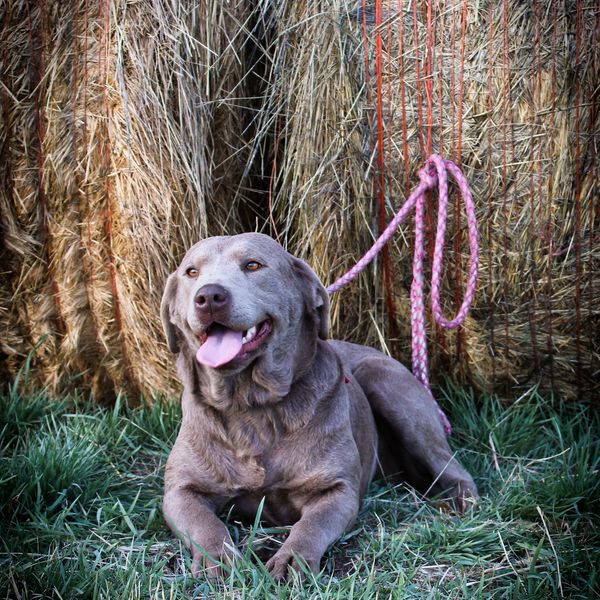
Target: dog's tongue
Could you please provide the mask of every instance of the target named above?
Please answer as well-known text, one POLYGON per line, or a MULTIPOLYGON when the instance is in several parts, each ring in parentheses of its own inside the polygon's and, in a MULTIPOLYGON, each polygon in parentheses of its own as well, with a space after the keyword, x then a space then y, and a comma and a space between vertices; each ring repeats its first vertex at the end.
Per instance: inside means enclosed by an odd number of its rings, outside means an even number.
POLYGON ((233 359, 240 351, 242 347, 242 340, 243 336, 242 332, 232 330, 225 327, 215 325, 211 329, 206 340, 197 351, 196 358, 198 362, 210 367, 215 368, 227 363, 233 359))

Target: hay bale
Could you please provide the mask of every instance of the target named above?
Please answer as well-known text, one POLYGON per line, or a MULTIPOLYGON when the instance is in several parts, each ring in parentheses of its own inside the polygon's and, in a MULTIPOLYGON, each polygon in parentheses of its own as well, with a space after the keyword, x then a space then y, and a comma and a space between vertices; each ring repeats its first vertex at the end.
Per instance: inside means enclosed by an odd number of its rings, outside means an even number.
POLYGON ((93 390, 97 398, 110 399, 118 392, 173 393, 176 386, 170 357, 163 342, 158 308, 164 280, 188 246, 207 235, 242 229, 236 206, 243 201, 247 148, 239 106, 246 102, 246 75, 242 49, 247 40, 240 3, 186 2, 131 3, 118 1, 80 2, 59 3, 14 1, 5 13, 0 49, 5 60, 0 131, 4 174, 0 194, 3 217, 1 327, 5 374, 13 376, 31 354, 31 381, 57 391, 74 384, 93 390))
MULTIPOLYGON (((275 7, 272 43, 275 68, 268 93, 274 136, 280 135, 284 156, 277 159, 274 215, 291 249, 311 258, 323 280, 330 283, 361 255, 417 182, 416 171, 432 151, 459 162, 472 186, 477 203, 482 243, 480 286, 471 319, 458 334, 433 329, 430 335, 434 374, 448 373, 486 389, 507 392, 539 382, 566 397, 598 389, 599 342, 596 335, 600 305, 594 274, 598 267, 597 156, 598 13, 594 2, 581 0, 559 4, 449 0, 427 3, 372 1, 349 5, 338 0, 325 0, 305 6, 286 2, 275 7)), ((390 259, 335 299, 339 328, 361 343, 386 339, 401 359, 409 360, 407 291, 411 280, 411 223, 406 224, 390 248, 390 259)), ((449 261, 443 286, 449 313, 460 301, 468 263, 455 204, 454 220, 447 243, 449 261)), ((433 216, 430 208, 428 239, 433 237, 433 216)))
MULTIPOLYGON (((273 3, 265 17, 266 47, 271 67, 265 75, 267 86, 258 132, 266 136, 263 141, 272 154, 263 176, 271 182, 272 194, 271 219, 274 224, 271 231, 288 249, 309 261, 326 282, 332 280, 332 273, 339 272, 356 261, 373 240, 370 204, 372 184, 367 169, 365 113, 356 92, 357 82, 362 76, 361 67, 356 58, 356 41, 348 37, 348 30, 339 25, 344 19, 344 3, 338 2, 292 3, 273 3)), ((342 304, 333 297, 332 320, 335 336, 370 331, 380 320, 381 309, 373 301, 372 288, 377 282, 377 268, 361 273, 361 285, 346 288, 342 304)))
MULTIPOLYGON (((598 390, 600 349, 598 338, 598 161, 597 152, 599 17, 593 0, 571 0, 562 4, 445 0, 433 2, 319 0, 309 3, 128 2, 112 0, 61 3, 12 1, 5 12, 0 47, 5 62, 0 97, 1 208, 2 218, 0 317, 3 376, 13 376, 31 354, 31 378, 56 390, 76 382, 109 399, 120 391, 172 393, 176 387, 157 315, 163 281, 188 245, 207 235, 269 226, 290 250, 308 259, 327 283, 357 262, 416 183, 416 172, 431 151, 459 161, 474 189, 482 239, 481 278, 472 316, 458 334, 430 328, 433 376, 444 374, 513 396, 514 389, 540 383, 566 397, 598 390)), ((383 347, 410 363, 408 317, 412 232, 407 222, 382 258, 333 301, 334 334, 383 347)), ((449 232, 444 289, 448 313, 459 302, 466 275, 465 239, 456 216, 449 232)), ((427 236, 431 245, 435 218, 429 207, 427 236)))

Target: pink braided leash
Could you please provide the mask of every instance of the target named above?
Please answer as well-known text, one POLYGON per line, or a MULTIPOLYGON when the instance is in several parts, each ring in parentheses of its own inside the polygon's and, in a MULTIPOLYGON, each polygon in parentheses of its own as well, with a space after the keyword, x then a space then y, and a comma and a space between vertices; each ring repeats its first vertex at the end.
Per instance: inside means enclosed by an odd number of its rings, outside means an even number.
MULTIPOLYGON (((474 298, 478 273, 478 236, 474 202, 467 180, 457 165, 436 155, 431 155, 419 173, 420 183, 370 249, 348 272, 327 288, 328 293, 333 294, 352 281, 369 265, 393 235, 412 209, 415 208, 415 240, 413 264, 413 280, 411 288, 412 363, 414 376, 430 391, 428 367, 427 342, 425 326, 424 283, 423 261, 425 256, 424 232, 425 228, 424 217, 426 192, 438 186, 439 192, 437 227, 432 269, 431 294, 432 310, 434 318, 439 325, 447 329, 457 328, 464 322, 474 298), (448 172, 453 176, 460 190, 465 206, 467 216, 470 253, 469 266, 469 278, 462 304, 455 318, 449 321, 444 317, 440 302, 440 293, 443 256, 448 213, 448 172)), ((451 426, 444 412, 438 407, 445 431, 450 436, 451 426)))

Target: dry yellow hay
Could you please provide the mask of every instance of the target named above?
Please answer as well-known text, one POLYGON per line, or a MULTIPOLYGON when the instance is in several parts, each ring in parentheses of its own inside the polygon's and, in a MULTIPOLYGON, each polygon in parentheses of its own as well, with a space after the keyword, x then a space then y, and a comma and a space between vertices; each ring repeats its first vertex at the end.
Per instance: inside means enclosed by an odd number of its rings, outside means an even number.
MULTIPOLYGON (((256 228, 276 233, 288 248, 311 262, 326 283, 331 283, 366 251, 381 228, 381 212, 388 220, 417 182, 416 172, 431 150, 460 161, 477 200, 482 244, 480 285, 473 313, 459 335, 433 328, 429 335, 434 379, 444 374, 513 396, 517 388, 539 383, 565 397, 599 392, 599 295, 598 105, 600 13, 594 0, 569 0, 564 3, 456 0, 415 0, 282 2, 128 2, 124 0, 78 0, 71 2, 9 0, 3 17, 0 50, 4 62, 0 92, 0 135, 2 232, 0 286, 1 376, 10 379, 32 354, 32 380, 55 390, 77 384, 108 400, 120 391, 173 394, 177 387, 157 316, 163 281, 188 245, 207 235, 256 228)), ((408 221, 390 246, 387 269, 382 258, 333 300, 334 334, 385 348, 410 363, 408 314, 413 235, 408 221)), ((449 230, 444 291, 448 313, 459 302, 467 266, 465 237, 453 223, 449 230)))
POLYGON ((247 40, 241 3, 187 2, 132 3, 114 0, 58 2, 10 2, 3 25, 0 49, 5 60, 2 84, 2 143, 5 177, 0 187, 3 220, 1 325, 5 373, 14 374, 32 350, 32 380, 55 390, 75 384, 93 390, 98 399, 111 399, 118 392, 174 393, 172 359, 164 346, 158 312, 163 283, 185 248, 206 235, 241 229, 235 208, 244 198, 244 171, 248 154, 242 121, 246 90, 246 69, 239 57, 247 40))
MULTIPOLYGON (((287 156, 277 161, 276 223, 287 232, 290 248, 310 256, 327 283, 350 267, 378 232, 378 196, 370 188, 371 181, 383 181, 387 220, 418 181, 415 173, 432 150, 460 162, 476 196, 482 241, 480 285, 472 316, 458 337, 435 328, 430 337, 434 376, 445 373, 511 395, 516 388, 538 382, 566 397, 599 390, 598 285, 593 276, 598 266, 598 110, 599 54, 597 5, 585 0, 558 3, 504 1, 500 3, 445 0, 434 2, 394 1, 346 3, 326 0, 308 5, 284 2, 277 10, 273 55, 282 57, 269 97, 281 116, 276 120, 287 156), (383 124, 382 164, 379 160, 378 116, 383 124)), ((338 312, 348 312, 357 327, 341 320, 343 331, 358 341, 376 343, 383 338, 402 359, 409 362, 408 294, 411 278, 411 223, 405 224, 392 247, 390 262, 395 265, 393 285, 387 282, 381 267, 335 299, 338 312), (381 309, 392 286, 398 339, 381 309), (364 314, 372 306, 372 319, 364 314)), ((447 245, 446 295, 449 314, 461 300, 461 282, 466 282, 466 237, 452 224, 447 245)))

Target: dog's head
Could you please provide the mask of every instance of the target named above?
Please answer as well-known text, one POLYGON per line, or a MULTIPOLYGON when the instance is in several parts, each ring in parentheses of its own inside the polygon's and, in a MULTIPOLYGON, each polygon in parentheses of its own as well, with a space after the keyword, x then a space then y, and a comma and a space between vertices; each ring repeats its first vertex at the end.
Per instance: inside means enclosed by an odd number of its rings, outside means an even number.
POLYGON ((252 379, 279 397, 285 395, 300 364, 312 358, 317 338, 327 338, 329 323, 329 299, 325 289, 312 269, 303 261, 289 254, 275 240, 263 234, 249 233, 235 236, 208 238, 194 245, 186 254, 177 270, 168 277, 162 301, 161 313, 169 348, 172 352, 179 352, 184 344, 194 352, 197 361, 214 374, 233 375, 252 368, 252 379))

